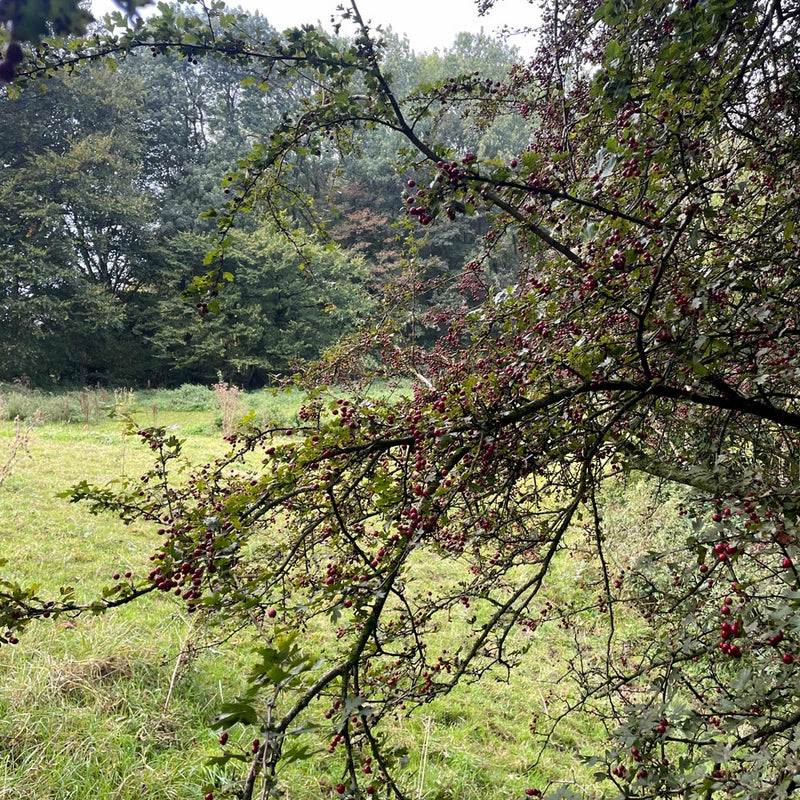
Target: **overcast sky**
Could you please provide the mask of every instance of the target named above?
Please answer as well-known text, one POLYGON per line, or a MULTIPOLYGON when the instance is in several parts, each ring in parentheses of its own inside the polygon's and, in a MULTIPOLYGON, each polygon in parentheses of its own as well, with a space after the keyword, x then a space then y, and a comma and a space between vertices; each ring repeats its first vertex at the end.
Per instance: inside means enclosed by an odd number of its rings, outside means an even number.
MULTIPOLYGON (((449 47, 457 33, 462 31, 494 33, 505 25, 514 30, 534 24, 539 7, 530 0, 498 0, 496 8, 486 16, 479 18, 473 0, 358 0, 358 7, 364 17, 370 19, 374 25, 390 26, 397 32, 406 34, 414 50, 420 52, 449 47)), ((230 0, 230 6, 239 6, 247 10, 259 10, 274 27, 281 30, 296 25, 320 22, 326 29, 330 29, 330 18, 342 0, 237 0, 230 0)), ((96 17, 102 16, 114 8, 112 0, 92 0, 92 9, 96 17)), ((517 37, 510 40, 528 54, 529 48, 523 46, 525 37, 517 37)), ((343 27, 342 33, 349 32, 343 27)))

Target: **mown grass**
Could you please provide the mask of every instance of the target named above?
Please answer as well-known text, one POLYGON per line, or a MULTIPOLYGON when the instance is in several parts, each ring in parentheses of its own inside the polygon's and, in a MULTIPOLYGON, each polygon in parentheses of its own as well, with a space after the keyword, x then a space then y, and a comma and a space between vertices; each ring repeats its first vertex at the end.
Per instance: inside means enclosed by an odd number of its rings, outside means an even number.
MULTIPOLYGON (((96 800, 101 797, 122 800, 183 800, 202 795, 214 775, 204 762, 219 749, 210 726, 223 700, 234 698, 251 653, 243 637, 212 647, 201 647, 211 636, 193 627, 181 606, 163 595, 130 605, 104 616, 42 622, 29 629, 18 646, 0 648, 0 800, 96 800)), ((602 737, 597 722, 588 717, 563 725, 552 739, 547 757, 537 762, 538 744, 530 732, 532 716, 571 691, 562 679, 560 659, 570 647, 571 634, 552 627, 545 636, 531 635, 531 653, 507 681, 498 674, 473 685, 465 684, 408 719, 397 720, 395 735, 411 754, 405 782, 427 800, 464 800, 519 797, 526 787, 553 781, 592 791, 579 755, 602 737)), ((77 586, 86 597, 110 581, 112 572, 128 570, 140 575, 154 544, 154 532, 141 525, 124 526, 112 516, 97 516, 57 495, 78 480, 101 483, 116 476, 141 474, 149 456, 124 434, 119 422, 99 413, 73 421, 36 422, 27 445, 0 488, 0 557, 10 561, 4 572, 21 582, 36 580, 51 592, 64 585, 77 586)), ((118 393, 117 404, 141 409, 142 424, 174 426, 190 459, 200 462, 224 451, 213 393, 201 387, 184 387, 173 393, 118 393)), ((287 796, 301 800, 330 796, 340 777, 316 762, 301 764, 280 779, 287 796)), ((242 408, 291 425, 301 401, 297 394, 267 395, 245 396, 242 408)), ((0 462, 8 451, 15 429, 6 412, 0 426, 0 462)), ((77 401, 79 410, 86 407, 85 398, 40 396, 60 409, 77 401)), ((570 565, 560 580, 566 585, 574 583, 570 565)), ((458 639, 457 625, 447 635, 458 639)))

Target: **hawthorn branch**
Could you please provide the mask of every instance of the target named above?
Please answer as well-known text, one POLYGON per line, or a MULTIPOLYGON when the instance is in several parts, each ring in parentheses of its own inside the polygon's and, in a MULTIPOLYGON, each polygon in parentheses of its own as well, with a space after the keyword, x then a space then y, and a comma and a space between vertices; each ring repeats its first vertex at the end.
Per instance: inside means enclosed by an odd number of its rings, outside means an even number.
POLYGON ((764 742, 777 734, 785 732, 795 727, 800 724, 800 711, 797 711, 788 717, 773 725, 763 727, 747 735, 736 740, 736 746, 744 746, 752 743, 758 741, 764 742))
POLYGON ((601 380, 593 382, 587 382, 552 392, 502 415, 499 424, 503 426, 526 420, 543 410, 553 406, 569 398, 588 394, 615 393, 634 393, 643 397, 653 397, 678 400, 696 405, 739 412, 760 419, 768 420, 793 429, 800 429, 800 414, 777 407, 770 403, 749 398, 731 389, 724 394, 716 395, 708 395, 692 389, 673 386, 662 383, 644 383, 622 380, 601 380))
POLYGON ((638 320, 636 335, 636 348, 645 377, 648 381, 652 381, 652 373, 643 340, 646 321, 652 310, 659 287, 667 268, 667 264, 674 252, 680 239, 690 224, 696 210, 692 208, 686 215, 683 223, 675 233, 669 243, 661 258, 657 273, 651 284, 643 310, 636 315, 638 320))

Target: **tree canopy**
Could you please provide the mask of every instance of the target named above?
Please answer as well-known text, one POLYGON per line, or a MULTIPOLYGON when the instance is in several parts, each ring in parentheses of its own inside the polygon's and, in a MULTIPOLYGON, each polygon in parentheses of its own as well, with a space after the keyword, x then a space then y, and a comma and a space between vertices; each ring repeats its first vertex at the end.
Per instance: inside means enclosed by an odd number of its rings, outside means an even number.
MULTIPOLYGON (((551 624, 582 631, 566 671, 580 693, 569 707, 541 713, 532 732, 545 747, 562 716, 582 710, 601 718, 609 733, 605 751, 592 753, 600 794, 623 797, 786 797, 796 791, 800 714, 798 552, 798 304, 799 6, 790 0, 690 0, 671 2, 562 0, 546 4, 536 58, 514 66, 504 78, 461 73, 397 92, 384 67, 381 43, 350 1, 343 17, 356 26, 353 40, 336 39, 311 26, 263 37, 220 9, 212 21, 171 11, 123 34, 30 52, 16 79, 34 81, 93 59, 143 49, 235 64, 266 91, 280 77, 314 86, 228 174, 229 201, 212 212, 221 237, 195 290, 212 298, 220 289, 231 231, 246 209, 264 212, 290 235, 315 212, 294 166, 301 157, 348 159, 380 128, 398 135, 403 215, 417 231, 407 244, 408 275, 378 319, 332 350, 309 376, 310 398, 299 430, 245 430, 229 458, 194 472, 187 485, 165 480, 180 443, 157 428, 142 432, 159 457, 152 481, 119 493, 80 485, 74 497, 159 526, 152 564, 93 604, 37 598, 34 590, 6 583, 0 613, 8 643, 35 617, 110 607, 155 591, 178 593, 192 613, 252 627, 261 644, 246 693, 224 709, 218 726, 250 725, 257 733, 252 753, 219 752, 223 762, 243 761, 238 797, 270 796, 279 766, 318 748, 341 764, 340 796, 411 796, 383 723, 469 681, 512 669, 524 659, 529 636, 545 636, 551 624), (647 532, 623 566, 613 562, 612 487, 643 474, 681 497, 685 530, 665 538, 647 532), (431 277, 414 271, 421 238, 483 211, 490 219, 477 252, 458 273, 431 277), (474 137, 507 119, 526 122, 528 142, 518 153, 478 152, 443 134, 453 114, 469 120, 474 137), (541 608, 548 578, 561 558, 580 558, 585 571, 574 596, 541 608), (376 366, 415 379, 413 395, 374 399, 359 384, 376 366), (486 279, 485 265, 505 247, 514 272, 502 288, 486 279), (434 341, 424 348, 408 327, 421 295, 434 341), (471 631, 455 649, 442 650, 436 635, 456 617, 471 631), (457 577, 421 591, 416 576, 443 560, 457 577), (314 650, 304 632, 325 624, 333 634, 314 650)), ((531 786, 530 795, 576 796, 576 786, 531 786)))
MULTIPOLYGON (((225 323, 202 312, 220 304, 213 296, 195 298, 195 314, 179 295, 204 270, 205 236, 215 230, 214 217, 203 213, 233 193, 222 177, 316 90, 306 77, 274 75, 267 85, 255 80, 246 66, 228 60, 183 58, 175 51, 154 59, 146 49, 142 58, 116 53, 83 63, 79 75, 55 74, 45 83, 24 82, 24 74, 0 92, 0 126, 3 132, 4 279, 0 288, 0 312, 8 322, 0 365, 0 381, 23 381, 39 387, 86 385, 175 385, 187 381, 211 382, 220 370, 226 378, 254 387, 292 373, 298 357, 318 357, 331 338, 303 325, 282 339, 283 356, 262 350, 266 338, 251 316, 239 317, 239 334, 225 342, 225 323)), ((341 310, 337 332, 352 331, 341 323, 363 318, 364 303, 377 305, 389 279, 402 273, 402 234, 395 225, 398 178, 394 163, 399 141, 397 133, 383 128, 344 159, 332 148, 295 154, 290 163, 292 191, 314 205, 316 222, 325 226, 314 234, 304 202, 272 206, 273 228, 304 230, 312 246, 305 255, 283 249, 287 271, 309 259, 321 262, 304 273, 308 293, 313 293, 315 271, 327 271, 332 258, 317 244, 335 242, 360 290, 334 300, 341 310)), ((391 35, 386 41, 386 66, 408 84, 440 78, 445 63, 461 71, 481 67, 500 75, 514 61, 514 51, 483 36, 473 36, 441 54, 417 57, 404 42, 391 35)), ((432 232, 417 261, 430 276, 456 271, 475 251, 476 231, 486 232, 486 219, 474 218, 432 232)), ((455 141, 505 139, 524 130, 519 123, 473 135, 469 123, 453 110, 446 119, 446 135, 455 141)), ((263 38, 277 35, 262 16, 241 17, 236 25, 263 38)), ((302 293, 291 291, 285 317, 303 316, 302 293)), ((265 270, 262 279, 276 281, 281 269, 265 270)), ((234 305, 237 288, 230 285, 224 301, 234 305)), ((199 9, 187 9, 187 17, 196 26, 199 9)), ((241 261, 231 252, 231 265, 241 261)))

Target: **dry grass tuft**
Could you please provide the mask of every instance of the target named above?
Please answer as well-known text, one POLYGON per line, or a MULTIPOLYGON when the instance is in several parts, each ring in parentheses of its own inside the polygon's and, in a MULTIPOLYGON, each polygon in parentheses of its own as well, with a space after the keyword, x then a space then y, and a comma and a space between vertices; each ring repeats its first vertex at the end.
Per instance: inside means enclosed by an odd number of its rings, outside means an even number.
POLYGON ((76 699, 80 698, 100 700, 109 681, 132 680, 137 672, 132 660, 123 656, 112 655, 104 658, 93 658, 80 661, 61 658, 57 661, 48 657, 49 674, 48 689, 53 694, 76 699))

